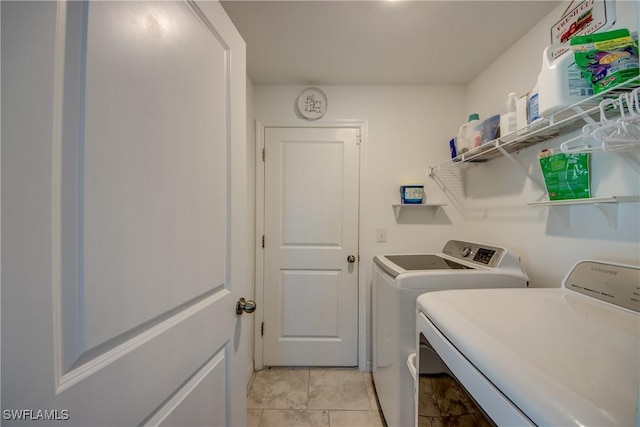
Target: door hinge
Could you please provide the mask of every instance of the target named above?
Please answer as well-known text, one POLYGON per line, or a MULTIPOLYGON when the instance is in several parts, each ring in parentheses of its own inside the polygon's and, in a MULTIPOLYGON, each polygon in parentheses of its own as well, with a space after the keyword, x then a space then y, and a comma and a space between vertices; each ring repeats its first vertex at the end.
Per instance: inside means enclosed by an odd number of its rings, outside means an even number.
POLYGON ((264 336, 264 322, 262 322, 261 325, 261 336, 264 336))
POLYGON ((262 248, 266 247, 265 246, 265 235, 262 235, 262 242, 261 240, 262 248))
POLYGON ((262 161, 265 162, 266 155, 265 150, 265 148, 263 148, 262 151, 262 161))
POLYGON ((361 134, 361 129, 359 128, 357 128, 356 131, 357 144, 359 145, 362 141, 361 134))

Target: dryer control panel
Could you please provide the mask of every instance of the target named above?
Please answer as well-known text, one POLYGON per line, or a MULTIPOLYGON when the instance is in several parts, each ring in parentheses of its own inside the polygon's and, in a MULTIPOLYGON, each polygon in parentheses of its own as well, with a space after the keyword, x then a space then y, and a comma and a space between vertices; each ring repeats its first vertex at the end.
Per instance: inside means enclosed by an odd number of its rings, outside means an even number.
POLYGON ((601 261, 584 260, 575 264, 563 281, 563 286, 579 293, 635 311, 640 313, 640 267, 601 261))
POLYGON ((476 263, 490 267, 496 267, 498 266, 506 251, 504 248, 496 247, 468 242, 453 240, 447 242, 442 250, 442 253, 463 260, 476 263))

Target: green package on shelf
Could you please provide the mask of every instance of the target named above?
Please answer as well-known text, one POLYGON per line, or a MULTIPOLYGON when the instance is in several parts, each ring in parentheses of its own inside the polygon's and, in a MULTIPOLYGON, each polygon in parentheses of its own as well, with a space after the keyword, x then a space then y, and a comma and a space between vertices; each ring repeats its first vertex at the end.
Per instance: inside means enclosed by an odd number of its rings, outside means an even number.
POLYGON ((549 200, 562 200, 586 198, 590 198, 589 153, 585 153, 567 154, 563 153, 553 154, 548 150, 544 150, 540 155, 539 161, 549 197, 549 200))

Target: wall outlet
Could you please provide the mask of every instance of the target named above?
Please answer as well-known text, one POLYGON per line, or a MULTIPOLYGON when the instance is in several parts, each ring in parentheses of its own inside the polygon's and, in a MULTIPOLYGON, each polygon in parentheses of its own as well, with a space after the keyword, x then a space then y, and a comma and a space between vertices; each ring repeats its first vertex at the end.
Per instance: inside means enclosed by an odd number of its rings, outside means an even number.
POLYGON ((377 228, 376 231, 377 238, 377 242, 386 242, 387 240, 387 228, 377 228))

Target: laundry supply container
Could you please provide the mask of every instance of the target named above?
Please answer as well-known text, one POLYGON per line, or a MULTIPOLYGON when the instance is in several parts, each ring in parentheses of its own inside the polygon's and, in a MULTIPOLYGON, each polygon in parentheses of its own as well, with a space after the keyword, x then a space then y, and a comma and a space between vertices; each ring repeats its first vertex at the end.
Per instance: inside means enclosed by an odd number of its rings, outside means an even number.
POLYGON ((424 192, 424 186, 420 184, 410 184, 406 185, 403 185, 400 187, 401 201, 402 204, 420 204, 423 202, 424 192))
POLYGON ((464 123, 459 129, 457 140, 457 146, 458 154, 461 154, 471 150, 473 146, 477 128, 481 123, 478 114, 470 114, 469 117, 468 122, 464 123))
POLYGON ((541 70, 539 74, 537 84, 539 98, 538 102, 539 116, 546 117, 561 109, 569 106, 593 95, 594 91, 591 82, 582 77, 580 69, 576 63, 573 52, 562 45, 550 45, 543 51, 541 70))

